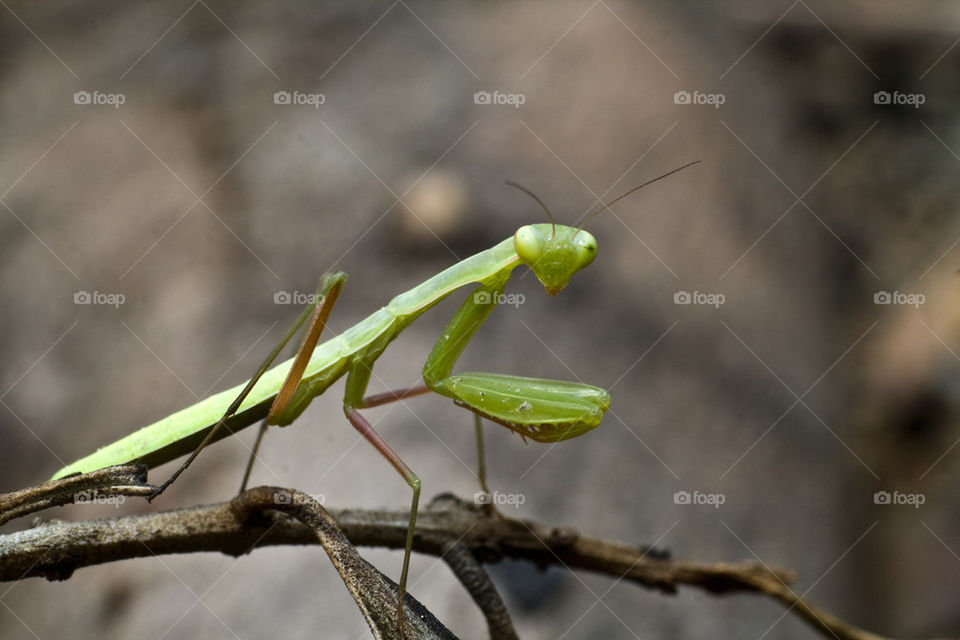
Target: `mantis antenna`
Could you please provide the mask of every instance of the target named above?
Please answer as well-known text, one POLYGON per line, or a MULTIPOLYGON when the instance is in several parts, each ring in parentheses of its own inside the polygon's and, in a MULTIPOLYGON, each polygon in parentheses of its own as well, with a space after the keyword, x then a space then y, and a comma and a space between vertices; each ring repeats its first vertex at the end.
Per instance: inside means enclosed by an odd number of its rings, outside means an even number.
POLYGON ((586 223, 594 217, 614 204, 622 199, 648 185, 665 178, 671 175, 700 162, 700 159, 681 166, 629 190, 618 197, 589 214, 584 221, 578 228, 578 231, 582 230, 586 223))
POLYGON ((551 240, 556 233, 556 226, 554 218, 549 210, 539 197, 530 190, 520 184, 510 181, 505 181, 506 184, 522 191, 534 199, 544 210, 547 214, 552 225, 552 231, 551 240))

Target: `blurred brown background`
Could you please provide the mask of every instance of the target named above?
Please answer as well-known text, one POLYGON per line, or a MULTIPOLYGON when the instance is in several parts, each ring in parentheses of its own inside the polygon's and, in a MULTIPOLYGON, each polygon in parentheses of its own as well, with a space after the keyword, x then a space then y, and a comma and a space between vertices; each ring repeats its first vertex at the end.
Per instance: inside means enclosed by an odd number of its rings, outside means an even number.
MULTIPOLYGON (((613 406, 600 429, 554 447, 529 443, 494 425, 487 428, 491 485, 526 498, 519 515, 633 543, 656 543, 684 559, 762 561, 799 570, 798 592, 858 626, 891 636, 949 635, 960 629, 960 528, 958 522, 960 354, 957 80, 960 16, 952 2, 683 2, 588 3, 11 3, 0 8, 0 288, 2 491, 38 483, 75 458, 248 376, 300 309, 273 303, 277 292, 309 292, 326 269, 344 269, 352 276, 330 323, 339 332, 426 277, 543 217, 535 203, 502 183, 514 179, 536 191, 565 223, 646 179, 698 158, 702 163, 631 197, 589 224, 601 247, 597 261, 554 299, 520 270, 507 291, 525 294, 524 305, 500 308, 467 351, 460 368, 581 380, 612 389, 613 406), (724 495, 721 507, 675 504, 677 491, 724 495), (722 306, 674 304, 680 292, 723 295, 722 306), (74 304, 77 292, 123 295, 123 305, 74 304), (874 504, 878 490, 897 500, 922 495, 923 505, 874 504), (275 104, 276 91, 300 99, 320 104, 275 104)), ((0 632, 4 638, 103 637, 367 637, 364 622, 320 550, 264 550, 238 560, 211 555, 141 560, 82 570, 66 583, 7 583, 0 594, 0 632)), ((523 638, 811 638, 812 631, 772 602, 753 596, 714 598, 689 589, 672 598, 603 578, 509 564, 492 568, 523 638)), ((317 400, 293 428, 271 432, 253 482, 296 486, 338 506, 406 506, 409 488, 345 422, 338 386, 317 400)), ((444 490, 474 494, 471 416, 444 399, 427 397, 368 413, 380 431, 423 478, 425 499, 444 490)), ((43 516, 80 519, 222 500, 236 491, 252 431, 214 446, 156 505, 72 506, 43 516)), ((445 566, 428 557, 414 557, 411 591, 463 638, 483 637, 483 621, 445 566)), ((462 298, 457 294, 409 328, 380 361, 375 374, 390 388, 413 384, 433 342, 462 298)), ((364 549, 364 555, 396 579, 402 555, 364 549)))

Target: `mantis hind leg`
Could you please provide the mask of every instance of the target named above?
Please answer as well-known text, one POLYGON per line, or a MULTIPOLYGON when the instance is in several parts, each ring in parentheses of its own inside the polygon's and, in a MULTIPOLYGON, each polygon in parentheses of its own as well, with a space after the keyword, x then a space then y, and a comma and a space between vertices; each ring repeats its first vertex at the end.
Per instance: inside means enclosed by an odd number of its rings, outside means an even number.
POLYGON ((427 393, 431 391, 426 385, 419 385, 412 387, 389 391, 369 396, 364 397, 361 404, 358 408, 367 408, 379 406, 392 402, 406 399, 427 393))
POLYGON ((314 351, 334 305, 346 281, 347 276, 343 271, 324 275, 315 295, 315 300, 311 302, 291 328, 271 357, 262 367, 255 379, 251 381, 251 387, 276 355, 305 321, 309 317, 310 321, 302 342, 282 386, 275 397, 268 413, 260 425, 256 439, 247 463, 240 488, 241 493, 245 490, 263 438, 269 425, 276 423, 278 418, 284 415, 314 351))
POLYGON ((265 418, 260 424, 254 445, 250 453, 238 493, 243 493, 246 489, 253 467, 255 461, 257 457, 261 443, 269 425, 265 418))
MULTIPOLYGON (((250 392, 286 345, 308 318, 312 317, 308 338, 319 321, 320 331, 346 279, 346 273, 339 272, 325 275, 321 281, 316 294, 317 299, 306 307, 281 340, 262 363, 254 375, 193 452, 168 479, 157 488, 146 500, 151 501, 165 491, 189 466, 206 446, 212 441, 219 430, 226 427, 227 420, 234 415, 250 392)), ((266 425, 266 421, 262 426, 248 464, 241 490, 245 487, 258 448, 266 425)), ((316 344, 315 337, 310 352, 316 344)), ((304 350, 307 340, 300 350, 304 350)), ((309 353, 303 367, 309 359, 309 353)))
POLYGON ((494 494, 491 492, 487 483, 487 478, 485 458, 485 447, 484 443, 482 418, 479 414, 474 413, 475 434, 477 451, 477 477, 481 488, 481 492, 480 496, 484 497, 485 501, 478 500, 479 496, 475 496, 475 502, 478 503, 490 513, 502 519, 506 519, 497 507, 494 498, 494 494))
MULTIPOLYGON (((426 393, 429 389, 423 386, 388 392, 364 398, 363 394, 369 381, 372 363, 382 351, 383 345, 380 349, 356 354, 349 368, 344 401, 344 413, 354 428, 384 456, 401 475, 413 491, 403 567, 398 590, 398 628, 403 629, 403 604, 421 486, 420 479, 387 444, 357 409, 370 406, 374 406, 426 393)), ((346 280, 346 273, 337 273, 325 276, 318 293, 322 296, 317 305, 303 340, 288 374, 262 424, 243 482, 245 487, 256 452, 267 426, 276 423, 286 424, 292 419, 291 412, 302 410, 290 405, 331 311, 346 280)))
POLYGON ((482 418, 479 414, 474 413, 475 431, 477 450, 477 476, 481 486, 482 491, 487 495, 492 495, 489 490, 486 479, 485 449, 484 444, 482 418))
POLYGON ((409 565, 413 542, 421 488, 421 480, 389 446, 366 419, 354 408, 345 408, 345 412, 350 422, 359 433, 383 455, 405 480, 412 490, 412 498, 401 574, 398 586, 398 628, 403 629, 403 604, 409 572, 409 565))
POLYGON ((382 350, 382 346, 380 349, 360 353, 351 365, 347 379, 344 400, 344 412, 353 426, 377 451, 381 453, 400 475, 412 490, 412 499, 402 568, 398 588, 398 628, 402 633, 404 613, 404 602, 421 488, 421 480, 390 446, 383 439, 365 417, 359 413, 358 407, 373 406, 427 392, 427 388, 419 387, 377 395, 364 398, 364 394, 370 378, 372 365, 382 350))

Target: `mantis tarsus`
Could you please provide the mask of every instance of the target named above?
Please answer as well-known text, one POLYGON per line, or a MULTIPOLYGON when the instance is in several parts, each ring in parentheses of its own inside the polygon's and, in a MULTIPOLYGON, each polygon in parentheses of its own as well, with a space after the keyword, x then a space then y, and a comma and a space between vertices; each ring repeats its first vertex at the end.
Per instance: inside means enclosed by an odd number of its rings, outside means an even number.
MULTIPOLYGON (((596 239, 584 229, 556 224, 552 222, 521 226, 513 236, 446 269, 416 287, 393 298, 389 304, 323 344, 316 344, 347 277, 341 272, 325 275, 315 297, 249 382, 210 397, 127 436, 59 470, 53 478, 134 462, 142 462, 152 468, 190 452, 193 453, 150 499, 157 496, 179 476, 206 445, 262 419, 260 435, 268 425, 289 425, 305 410, 308 404, 341 377, 347 375, 343 405, 348 420, 398 471, 413 491, 404 559, 398 590, 401 616, 420 492, 420 479, 373 429, 360 410, 432 391, 448 397, 477 415, 502 425, 533 441, 553 442, 578 436, 598 426, 611 401, 608 393, 600 388, 579 383, 477 372, 451 374, 462 351, 496 305, 514 268, 526 263, 550 295, 559 294, 575 273, 592 263, 597 251, 596 239), (446 326, 423 367, 424 386, 365 396, 373 365, 388 345, 412 322, 451 293, 474 282, 478 284, 446 326), (304 340, 294 358, 267 370, 284 345, 309 318, 304 340)), ((634 191, 696 163, 689 163, 628 191, 591 214, 595 215, 634 191)), ((481 482, 486 490, 478 417, 477 426, 481 482)), ((551 215, 541 200, 523 187, 515 186, 528 193, 551 215)))

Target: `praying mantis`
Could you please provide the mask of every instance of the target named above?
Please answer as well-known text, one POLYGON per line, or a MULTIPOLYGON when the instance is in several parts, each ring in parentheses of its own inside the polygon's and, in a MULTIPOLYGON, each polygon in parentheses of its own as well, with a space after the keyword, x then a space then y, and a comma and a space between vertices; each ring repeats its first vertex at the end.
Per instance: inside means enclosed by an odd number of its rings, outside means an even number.
MULTIPOLYGON (((138 461, 152 468, 190 453, 189 458, 147 499, 152 500, 173 483, 207 445, 261 420, 261 427, 240 488, 244 488, 267 425, 289 426, 316 397, 346 375, 343 410, 351 425, 383 455, 412 489, 412 500, 398 593, 400 626, 422 481, 378 434, 360 410, 435 391, 475 414, 481 486, 486 490, 480 418, 486 418, 536 442, 553 442, 574 438, 598 426, 611 402, 605 389, 580 383, 481 372, 451 373, 466 345, 496 306, 514 269, 523 263, 531 269, 549 295, 557 295, 576 273, 589 265, 598 253, 595 237, 583 229, 555 223, 548 207, 534 194, 520 185, 509 183, 533 197, 548 215, 551 222, 523 225, 511 237, 452 266, 391 300, 388 304, 340 334, 318 345, 319 338, 348 276, 341 271, 323 276, 315 297, 247 383, 225 390, 129 435, 59 470, 52 479, 138 461), (376 359, 405 328, 450 294, 473 283, 477 285, 446 326, 427 359, 422 372, 424 385, 367 396, 366 391, 376 359), (294 357, 270 369, 274 359, 304 323, 308 325, 301 345, 294 357)), ((693 161, 634 188, 589 215, 587 220, 639 189, 697 163, 693 161)))

